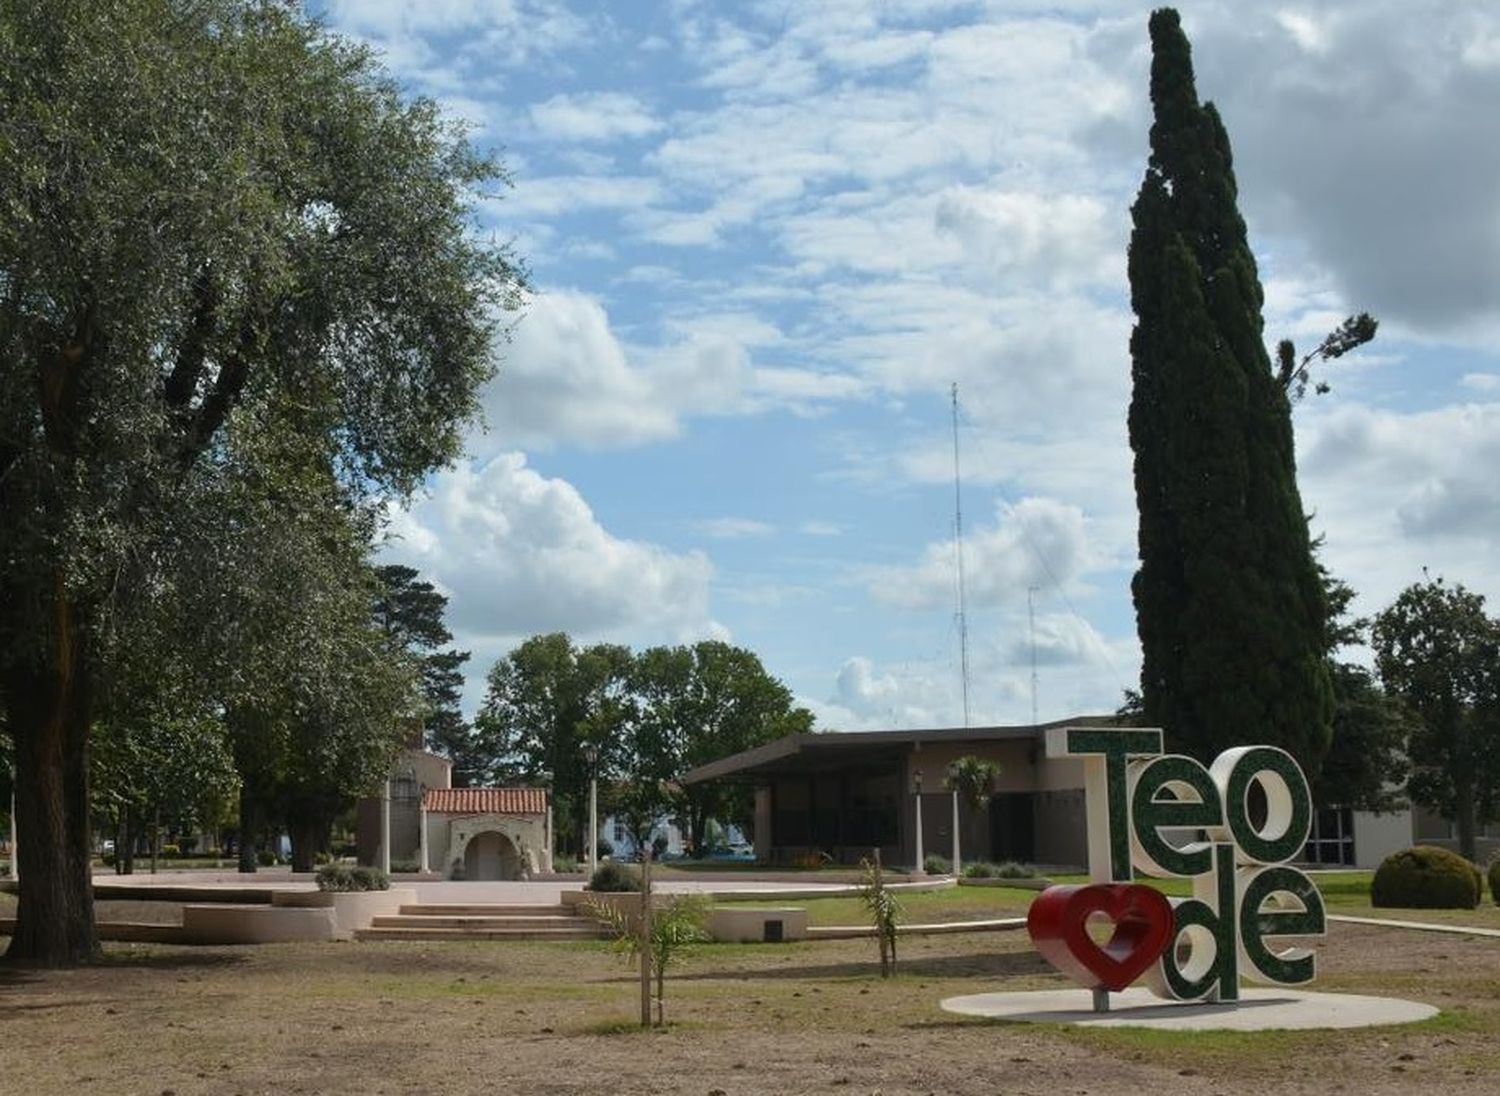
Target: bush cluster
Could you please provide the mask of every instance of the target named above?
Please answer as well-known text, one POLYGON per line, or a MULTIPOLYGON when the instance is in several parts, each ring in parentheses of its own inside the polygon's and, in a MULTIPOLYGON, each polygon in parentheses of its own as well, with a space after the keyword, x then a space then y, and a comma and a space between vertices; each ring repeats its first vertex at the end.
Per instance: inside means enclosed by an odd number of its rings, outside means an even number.
POLYGON ((599 865, 589 881, 588 888, 596 892, 638 892, 641 888, 640 876, 635 870, 623 864, 612 861, 605 861, 599 865))
POLYGON ((1471 909, 1478 905, 1482 894, 1482 876, 1478 868, 1458 854, 1438 847, 1418 845, 1388 856, 1377 869, 1371 884, 1371 902, 1373 906, 1384 908, 1471 909))
POLYGON ((1500 905, 1500 857, 1496 857, 1488 867, 1487 876, 1491 897, 1496 905, 1500 905))
POLYGON ((389 890, 390 884, 389 875, 377 868, 334 863, 320 867, 316 874, 318 890, 341 893, 389 890))
POLYGON ((928 854, 924 859, 923 866, 925 871, 929 874, 945 875, 951 872, 951 862, 946 858, 937 854, 928 854))
POLYGON ((1037 870, 1031 865, 1010 861, 997 864, 980 861, 964 865, 963 873, 966 878, 991 879, 1031 879, 1037 877, 1037 870))

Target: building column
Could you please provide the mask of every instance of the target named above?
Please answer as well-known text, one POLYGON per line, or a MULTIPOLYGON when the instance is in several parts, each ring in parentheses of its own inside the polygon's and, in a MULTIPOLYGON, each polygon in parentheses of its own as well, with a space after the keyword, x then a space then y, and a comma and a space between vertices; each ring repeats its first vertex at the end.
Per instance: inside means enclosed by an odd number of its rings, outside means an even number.
POLYGON ((428 850, 428 815, 423 798, 419 802, 419 831, 418 835, 419 855, 418 863, 419 871, 425 874, 430 872, 428 850))
POLYGON ((956 788, 952 792, 953 833, 952 872, 956 879, 961 876, 962 869, 961 861, 960 822, 960 811, 959 794, 956 788))
POLYGON ((381 793, 381 807, 380 822, 381 826, 380 841, 380 850, 377 866, 384 872, 389 873, 391 860, 390 854, 391 836, 391 791, 390 782, 387 778, 382 784, 381 793))

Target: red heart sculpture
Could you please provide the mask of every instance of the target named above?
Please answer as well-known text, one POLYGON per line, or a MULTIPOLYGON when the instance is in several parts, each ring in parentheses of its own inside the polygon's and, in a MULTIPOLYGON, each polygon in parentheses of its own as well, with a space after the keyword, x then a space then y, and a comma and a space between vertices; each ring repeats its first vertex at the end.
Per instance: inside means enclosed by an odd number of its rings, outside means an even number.
POLYGON ((1028 930, 1037 951, 1057 969, 1086 987, 1123 991, 1161 956, 1173 937, 1174 915, 1168 899, 1156 889, 1135 883, 1050 886, 1034 900, 1028 913, 1028 930), (1109 940, 1101 946, 1088 935, 1085 925, 1091 913, 1104 913, 1116 926, 1109 940))

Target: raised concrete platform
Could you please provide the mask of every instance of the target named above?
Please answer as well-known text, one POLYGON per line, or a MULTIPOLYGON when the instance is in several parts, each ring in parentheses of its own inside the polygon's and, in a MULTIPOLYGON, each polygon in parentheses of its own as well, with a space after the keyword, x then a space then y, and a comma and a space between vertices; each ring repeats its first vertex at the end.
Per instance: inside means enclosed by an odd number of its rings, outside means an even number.
POLYGON ((1110 994, 1110 1011, 1094 1012, 1091 991, 1080 989, 978 994, 944 999, 940 1005, 945 1011, 1021 1023, 1063 1023, 1095 1027, 1132 1027, 1190 1031, 1354 1028, 1411 1023, 1430 1018, 1440 1011, 1432 1005, 1392 998, 1276 989, 1241 989, 1242 1000, 1236 1004, 1175 1003, 1165 1001, 1143 988, 1110 994))

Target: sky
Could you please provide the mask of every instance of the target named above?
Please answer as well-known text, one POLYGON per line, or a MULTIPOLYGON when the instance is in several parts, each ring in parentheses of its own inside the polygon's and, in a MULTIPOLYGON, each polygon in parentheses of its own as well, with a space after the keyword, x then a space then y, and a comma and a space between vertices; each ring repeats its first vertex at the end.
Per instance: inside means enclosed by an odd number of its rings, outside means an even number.
MULTIPOLYGON (((511 243, 528 264, 536 290, 502 345, 465 458, 392 518, 387 558, 411 564, 448 595, 455 642, 472 653, 465 704, 478 707, 488 666, 529 635, 563 629, 579 643, 675 644, 716 637, 753 649, 827 730, 960 726, 964 719, 955 553, 955 434, 959 464, 970 724, 1017 724, 1114 710, 1140 670, 1129 584, 1136 565, 1136 520, 1126 428, 1132 323, 1124 263, 1130 211, 1148 151, 1148 5, 1074 0, 800 0, 585 3, 566 0, 325 0, 317 8, 332 30, 368 42, 408 92, 431 97, 504 161, 512 184, 478 196, 476 231, 511 243)), ((1439 575, 1500 601, 1500 95, 1500 9, 1452 0, 1334 0, 1312 3, 1182 3, 1201 96, 1218 104, 1233 144, 1241 201, 1264 286, 1267 348, 1288 336, 1305 352, 1348 313, 1369 310, 1382 324, 1376 342, 1326 369, 1332 391, 1295 407, 1300 487, 1325 564, 1357 590, 1356 612, 1375 613, 1411 583, 1439 575)))

